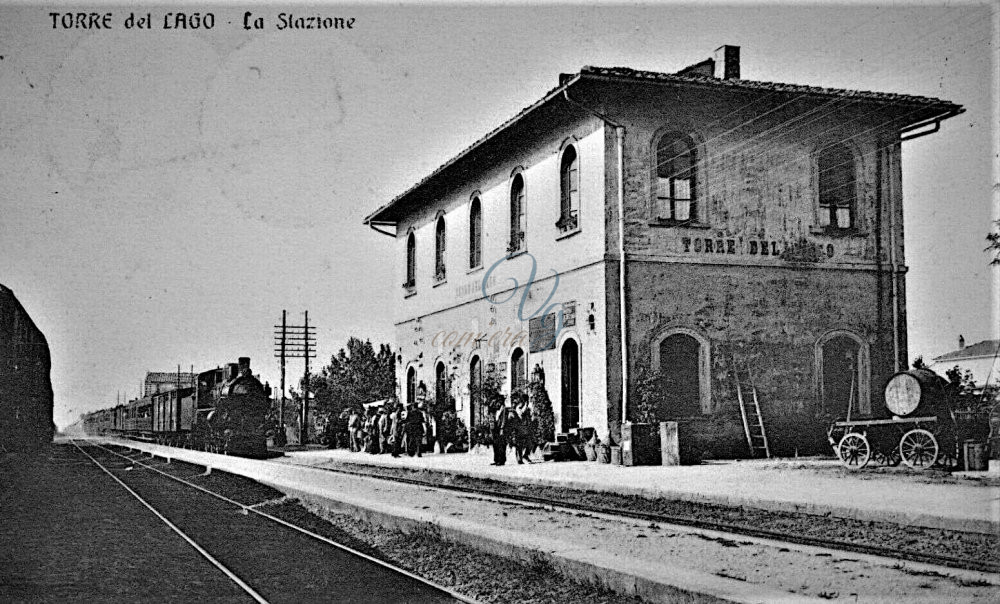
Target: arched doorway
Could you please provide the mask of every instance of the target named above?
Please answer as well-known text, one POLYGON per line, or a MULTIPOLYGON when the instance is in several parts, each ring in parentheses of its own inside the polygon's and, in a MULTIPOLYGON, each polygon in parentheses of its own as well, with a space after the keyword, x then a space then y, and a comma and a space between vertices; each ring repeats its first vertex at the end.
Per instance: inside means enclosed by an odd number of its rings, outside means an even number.
POLYGON ((700 367, 701 343, 694 337, 686 333, 674 333, 661 340, 658 347, 662 394, 656 416, 660 419, 697 416, 701 414, 701 376, 700 367))
POLYGON ((575 339, 567 339, 561 349, 561 431, 566 432, 570 429, 578 427, 580 422, 580 370, 579 347, 575 339))
POLYGON ((442 413, 448 411, 454 411, 454 401, 450 398, 447 370, 445 364, 439 361, 435 370, 435 402, 438 413, 442 413))
POLYGON ((406 404, 414 404, 416 400, 417 382, 416 369, 412 366, 407 369, 406 390, 406 404))
POLYGON ((852 414, 868 413, 868 402, 862 403, 861 356, 861 345, 856 339, 844 334, 836 334, 820 343, 821 363, 820 410, 840 416, 847 416, 849 406, 852 414))
POLYGON ((470 393, 472 420, 470 428, 473 428, 489 421, 489 415, 482 396, 483 376, 482 363, 479 356, 474 356, 470 363, 470 393))
POLYGON ((517 393, 525 392, 527 384, 526 359, 523 349, 517 347, 512 353, 510 362, 511 372, 510 392, 512 396, 517 393))

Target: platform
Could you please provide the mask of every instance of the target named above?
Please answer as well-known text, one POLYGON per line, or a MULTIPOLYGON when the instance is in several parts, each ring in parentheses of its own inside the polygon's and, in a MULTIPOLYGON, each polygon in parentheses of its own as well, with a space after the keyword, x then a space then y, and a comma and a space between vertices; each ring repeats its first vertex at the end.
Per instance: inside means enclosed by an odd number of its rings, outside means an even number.
POLYGON ((418 458, 356 453, 341 449, 319 449, 287 453, 275 462, 321 467, 329 463, 347 463, 416 468, 521 483, 564 487, 621 494, 822 515, 993 534, 1000 534, 1000 480, 990 474, 973 479, 952 477, 938 470, 924 473, 903 467, 850 471, 836 461, 827 459, 717 461, 695 466, 647 466, 627 467, 587 462, 548 462, 519 465, 509 463, 502 467, 491 466, 488 451, 452 454, 426 454, 418 458))

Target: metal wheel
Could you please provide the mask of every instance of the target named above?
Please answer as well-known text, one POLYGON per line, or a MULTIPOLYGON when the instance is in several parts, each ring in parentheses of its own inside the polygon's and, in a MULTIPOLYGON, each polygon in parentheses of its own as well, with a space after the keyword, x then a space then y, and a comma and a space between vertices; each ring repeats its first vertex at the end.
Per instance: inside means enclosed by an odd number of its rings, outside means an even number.
POLYGON ((937 465, 942 468, 949 470, 956 470, 960 459, 958 452, 957 445, 948 446, 945 444, 941 444, 940 451, 937 461, 937 465))
POLYGON ((889 467, 893 467, 897 466, 902 462, 897 447, 890 447, 892 448, 875 450, 872 455, 872 461, 882 466, 889 467))
POLYGON ((871 458, 871 448, 866 437, 860 433, 848 433, 841 438, 838 447, 838 455, 843 465, 849 469, 856 470, 863 468, 867 465, 871 458))
POLYGON ((936 439, 932 433, 923 429, 915 429, 907 432, 902 436, 899 446, 899 453, 902 460, 909 467, 922 470, 932 467, 938 457, 939 447, 936 439))

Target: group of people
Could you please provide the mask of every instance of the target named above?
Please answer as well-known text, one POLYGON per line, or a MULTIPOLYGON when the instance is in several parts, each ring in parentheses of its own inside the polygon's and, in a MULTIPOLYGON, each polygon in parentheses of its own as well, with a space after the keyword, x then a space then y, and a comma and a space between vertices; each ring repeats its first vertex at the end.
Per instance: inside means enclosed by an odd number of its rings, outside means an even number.
POLYGON ((523 464, 525 460, 531 463, 530 456, 536 445, 536 431, 527 396, 521 396, 511 408, 503 404, 496 404, 490 409, 491 419, 491 431, 494 461, 491 465, 501 466, 506 464, 507 448, 511 444, 514 448, 517 464, 523 464))
POLYGON ((371 407, 365 411, 355 408, 349 409, 347 420, 349 450, 355 452, 366 452, 374 454, 390 453, 394 458, 405 452, 409 456, 422 456, 422 449, 428 442, 431 431, 430 417, 422 403, 405 405, 391 401, 377 408, 371 407))
MULTIPOLYGON (((371 407, 366 410, 354 408, 345 411, 347 423, 349 449, 353 452, 365 452, 373 454, 391 454, 394 458, 403 454, 420 457, 431 438, 431 420, 424 403, 404 405, 395 401, 390 401, 379 407, 371 407)), ((493 451, 493 465, 501 466, 506 464, 508 445, 513 447, 517 464, 531 463, 530 456, 537 444, 535 423, 527 396, 516 397, 513 406, 498 403, 490 408, 490 423, 493 451)))

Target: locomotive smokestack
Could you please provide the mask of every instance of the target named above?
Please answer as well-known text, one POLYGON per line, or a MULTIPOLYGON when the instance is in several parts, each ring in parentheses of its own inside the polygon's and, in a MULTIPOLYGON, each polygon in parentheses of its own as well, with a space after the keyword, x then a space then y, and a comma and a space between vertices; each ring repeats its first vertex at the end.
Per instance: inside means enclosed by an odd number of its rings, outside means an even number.
POLYGON ((245 373, 243 372, 249 373, 250 369, 250 357, 239 357, 238 361, 239 369, 240 373, 245 373))
POLYGON ((238 367, 239 367, 237 363, 228 363, 227 368, 226 375, 228 380, 235 379, 238 375, 238 367))

